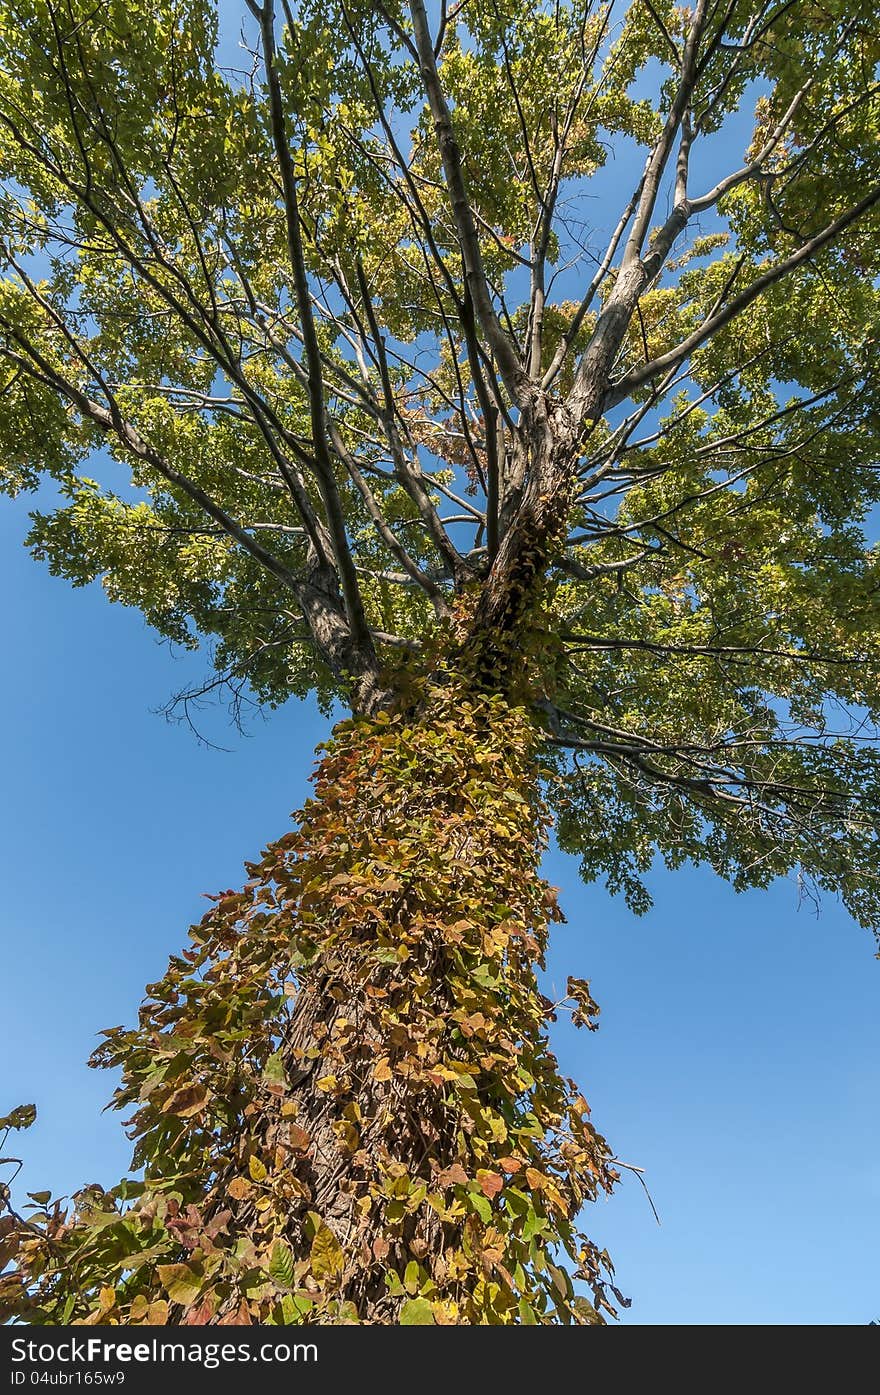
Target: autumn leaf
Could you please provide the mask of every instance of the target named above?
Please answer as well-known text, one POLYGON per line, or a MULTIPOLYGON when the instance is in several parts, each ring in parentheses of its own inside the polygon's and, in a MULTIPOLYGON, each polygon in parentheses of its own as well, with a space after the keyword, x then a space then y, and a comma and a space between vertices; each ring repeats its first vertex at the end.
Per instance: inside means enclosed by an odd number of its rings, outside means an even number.
POLYGON ((171 1095, 162 1106, 163 1112, 175 1114, 179 1117, 191 1117, 199 1113, 204 1109, 210 1094, 204 1085, 196 1084, 190 1084, 180 1088, 171 1095))
POLYGON ((290 1145, 294 1151, 301 1152, 306 1152, 311 1145, 312 1139, 308 1131, 295 1123, 291 1123, 288 1127, 288 1138, 290 1145))
POLYGON ((500 1174, 489 1170, 477 1169, 476 1179, 481 1191, 490 1200, 502 1190, 504 1181, 500 1174))
POLYGON ((228 1195, 236 1200, 243 1200, 252 1195, 253 1191, 252 1183, 247 1179, 243 1177, 235 1177, 229 1183, 227 1189, 228 1195))
POLYGON ((312 1273, 316 1279, 333 1279, 342 1274, 344 1267, 344 1254, 337 1238, 331 1228, 321 1220, 315 1231, 310 1250, 310 1263, 312 1273))
POLYGON ((468 1181, 467 1174, 459 1163, 455 1163, 437 1173, 435 1181, 441 1187, 449 1187, 455 1185, 466 1185, 468 1181))
POLYGON ((211 1292, 203 1296, 194 1307, 189 1308, 184 1317, 184 1325, 199 1326, 209 1324, 214 1316, 217 1309, 217 1297, 215 1293, 211 1292))
POLYGON ((157 1265, 157 1272, 161 1283, 171 1301, 183 1305, 188 1305, 197 1297, 201 1290, 203 1278, 187 1265, 183 1264, 157 1265))
POLYGON ((15 1257, 21 1241, 24 1237, 18 1228, 18 1224, 12 1216, 0 1216, 0 1273, 5 1268, 6 1264, 15 1257))
POLYGON ((257 1183, 265 1181, 268 1176, 268 1171, 263 1161, 255 1154, 251 1154, 248 1160, 248 1168, 251 1179, 257 1183))
POLYGON ((575 1026, 584 1026, 591 1030, 595 1030, 598 1024, 596 1020, 600 1014, 600 1009, 593 999, 590 990, 589 981, 569 976, 567 983, 567 997, 576 1003, 572 1013, 572 1021, 575 1026))

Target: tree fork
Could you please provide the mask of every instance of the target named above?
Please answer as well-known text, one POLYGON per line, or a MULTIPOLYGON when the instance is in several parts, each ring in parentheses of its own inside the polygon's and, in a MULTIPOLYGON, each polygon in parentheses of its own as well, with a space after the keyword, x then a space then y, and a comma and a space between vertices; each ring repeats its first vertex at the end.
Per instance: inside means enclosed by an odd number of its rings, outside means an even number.
POLYGON ((515 448, 521 462, 518 472, 526 482, 518 505, 506 529, 494 562, 469 616, 460 626, 460 637, 453 662, 478 690, 523 696, 539 682, 542 686, 546 675, 540 672, 535 647, 545 642, 538 612, 546 599, 548 571, 565 546, 576 482, 577 432, 574 420, 564 406, 551 406, 541 394, 524 414, 515 448))

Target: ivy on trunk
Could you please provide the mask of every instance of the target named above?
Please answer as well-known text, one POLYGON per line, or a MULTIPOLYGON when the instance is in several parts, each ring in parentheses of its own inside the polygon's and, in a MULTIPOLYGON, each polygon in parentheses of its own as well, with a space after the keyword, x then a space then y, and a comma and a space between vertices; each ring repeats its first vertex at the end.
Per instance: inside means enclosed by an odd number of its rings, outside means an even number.
MULTIPOLYGON (((539 732, 529 711, 494 695, 461 692, 448 672, 443 686, 423 687, 415 708, 339 723, 324 750, 315 778, 315 794, 298 816, 297 828, 266 849, 242 891, 222 894, 192 934, 192 945, 149 990, 137 1030, 110 1029, 94 1063, 123 1070, 115 1106, 133 1111, 130 1126, 144 1180, 80 1197, 72 1214, 57 1206, 41 1235, 18 1233, 16 1270, 0 1282, 6 1303, 31 1322, 204 1322, 597 1323, 612 1306, 611 1262, 578 1229, 580 1208, 617 1178, 607 1146, 590 1122, 588 1101, 560 1073, 546 1031, 557 1010, 536 984, 550 922, 561 919, 554 893, 537 870, 548 821, 540 793, 539 732)), ((579 981, 567 1005, 590 1027, 598 1010, 579 981)))

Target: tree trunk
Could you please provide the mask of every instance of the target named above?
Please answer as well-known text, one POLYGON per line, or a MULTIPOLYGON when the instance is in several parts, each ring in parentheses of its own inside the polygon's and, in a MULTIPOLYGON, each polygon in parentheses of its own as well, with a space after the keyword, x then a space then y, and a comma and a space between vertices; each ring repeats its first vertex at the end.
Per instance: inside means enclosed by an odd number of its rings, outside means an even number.
MULTIPOLYGON (((110 1031, 96 1063, 123 1067, 117 1107, 135 1106, 136 1161, 145 1165, 145 1189, 125 1214, 126 1245, 149 1256, 111 1290, 100 1248, 108 1223, 84 1245, 95 1215, 123 1205, 119 1192, 86 1198, 61 1235, 67 1269, 55 1258, 42 1278, 43 1312, 75 1288, 74 1314, 79 1321, 182 1322, 544 1323, 601 1321, 609 1266, 575 1224, 581 1205, 615 1181, 606 1145, 590 1126, 588 1104, 560 1074, 545 1033, 554 1010, 535 983, 550 920, 560 919, 553 891, 537 875, 548 820, 539 796, 538 733, 527 712, 504 699, 434 683, 410 712, 343 721, 327 745, 298 827, 267 850, 243 892, 220 897, 193 935, 194 945, 149 992, 138 1031, 110 1031)), ((596 1010, 583 983, 575 981, 568 1005, 587 1026, 596 1010)), ((27 1269, 28 1240, 18 1263, 27 1269)))

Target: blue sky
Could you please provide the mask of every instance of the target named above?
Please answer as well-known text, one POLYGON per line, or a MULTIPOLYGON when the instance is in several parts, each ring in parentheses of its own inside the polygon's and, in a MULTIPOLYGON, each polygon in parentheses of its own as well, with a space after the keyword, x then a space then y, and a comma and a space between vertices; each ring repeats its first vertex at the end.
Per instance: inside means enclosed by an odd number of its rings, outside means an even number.
MULTIPOLYGON (((578 1081, 619 1158, 642 1168, 662 1222, 658 1228, 639 1183, 628 1172, 614 1198, 591 1209, 588 1228, 616 1261, 620 1286, 634 1298, 625 1323, 865 1323, 880 1313, 880 1156, 876 1085, 880 1055, 880 973, 872 940, 828 897, 818 918, 790 882, 739 896, 705 870, 652 876, 655 910, 639 920, 597 887, 583 887, 574 860, 551 852, 545 872, 561 892, 569 923, 556 931, 547 975, 562 991, 568 973, 589 978, 602 1009, 601 1031, 590 1035, 560 1023, 555 1038, 563 1065, 578 1081)), ((128 1165, 129 1149, 117 1115, 100 1113, 114 1082, 84 1066, 101 1027, 132 1021, 146 982, 158 977, 206 905, 200 896, 241 882, 243 861, 280 833, 305 794, 315 746, 328 726, 311 703, 293 703, 238 735, 221 713, 205 714, 205 731, 230 751, 205 749, 184 726, 171 726, 154 711, 174 692, 205 675, 207 659, 159 645, 136 613, 107 605, 98 585, 74 592, 22 550, 28 500, 0 506, 0 638, 7 677, 0 689, 4 797, 0 803, 0 1019, 3 1023, 0 1110, 33 1099, 41 1112, 35 1129, 21 1138, 25 1186, 66 1192, 90 1180, 112 1183, 128 1165)), ((597 223, 614 222, 627 161, 621 158, 593 187, 597 223)), ((744 125, 738 124, 729 159, 742 155, 744 125)), ((717 146, 699 174, 713 180, 717 146)))
MULTIPOLYGON (((793 883, 738 896, 709 872, 658 873, 651 879, 657 908, 639 920, 601 890, 580 884, 574 860, 555 852, 546 858, 547 877, 560 888, 569 923, 556 931, 548 978, 561 989, 569 972, 590 978, 602 1011, 602 1029, 591 1035, 561 1024, 555 1036, 563 1065, 582 1084, 597 1122, 622 1160, 642 1167, 663 1224, 658 1228, 637 1180, 629 1174, 613 1198, 591 1209, 588 1224, 616 1261, 620 1284, 635 1300, 624 1321, 638 1323, 864 1323, 880 1312, 876 1259, 880 1244, 880 1135, 876 1106, 880 974, 871 939, 829 898, 818 916, 799 904, 793 883)), ((292 703, 239 737, 217 713, 205 728, 231 752, 204 749, 185 727, 171 726, 153 710, 203 670, 200 656, 176 656, 152 637, 137 613, 107 604, 98 586, 76 591, 31 560, 20 544, 26 525, 26 500, 0 508, 0 638, 8 676, 0 691, 4 778, 0 830, 3 1061, 0 1113, 20 1101, 37 1101, 41 1117, 21 1142, 28 1186, 65 1192, 92 1179, 109 1184, 127 1167, 129 1149, 116 1114, 102 1114, 113 1080, 84 1066, 99 1028, 132 1020, 145 983, 156 978, 206 904, 199 895, 241 882, 243 861, 281 831, 306 790, 314 746, 327 728, 311 703, 292 703)))

